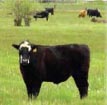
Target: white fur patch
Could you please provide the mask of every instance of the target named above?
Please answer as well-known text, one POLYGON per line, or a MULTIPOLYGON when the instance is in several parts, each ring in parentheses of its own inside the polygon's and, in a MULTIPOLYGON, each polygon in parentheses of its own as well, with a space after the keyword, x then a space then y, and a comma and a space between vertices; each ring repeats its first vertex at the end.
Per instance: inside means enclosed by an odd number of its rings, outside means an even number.
POLYGON ((25 41, 20 45, 19 49, 22 49, 20 48, 24 47, 28 48, 28 51, 31 51, 31 46, 30 46, 28 41, 25 41))

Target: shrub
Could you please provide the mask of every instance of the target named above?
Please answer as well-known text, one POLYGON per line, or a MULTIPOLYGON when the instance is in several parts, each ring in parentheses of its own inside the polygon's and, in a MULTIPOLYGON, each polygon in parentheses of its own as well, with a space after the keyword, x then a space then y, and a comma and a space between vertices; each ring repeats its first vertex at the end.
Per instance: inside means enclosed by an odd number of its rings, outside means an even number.
POLYGON ((29 26, 30 24, 30 22, 31 18, 30 20, 30 15, 32 4, 30 1, 31 0, 6 0, 5 2, 5 6, 6 8, 11 10, 14 16, 14 25, 17 26, 21 26, 22 22, 22 18, 23 20, 24 18, 25 26, 29 26))

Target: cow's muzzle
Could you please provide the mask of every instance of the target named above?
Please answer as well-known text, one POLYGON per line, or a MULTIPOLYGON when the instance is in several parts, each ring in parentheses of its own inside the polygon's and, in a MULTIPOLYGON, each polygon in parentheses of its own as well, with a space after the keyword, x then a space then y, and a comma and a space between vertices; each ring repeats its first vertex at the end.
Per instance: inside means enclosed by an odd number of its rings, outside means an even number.
POLYGON ((20 61, 19 59, 20 64, 24 65, 28 65, 30 62, 30 57, 26 57, 20 56, 20 61))

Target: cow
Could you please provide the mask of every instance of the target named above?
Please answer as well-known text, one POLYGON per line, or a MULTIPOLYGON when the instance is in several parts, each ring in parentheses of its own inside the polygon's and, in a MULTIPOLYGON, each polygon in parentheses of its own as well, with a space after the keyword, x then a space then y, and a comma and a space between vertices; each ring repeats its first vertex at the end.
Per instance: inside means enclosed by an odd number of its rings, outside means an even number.
POLYGON ((87 9, 87 15, 90 17, 94 17, 92 16, 98 17, 102 17, 101 14, 98 9, 87 9))
POLYGON ((85 10, 81 10, 79 13, 78 17, 83 17, 83 18, 87 15, 87 11, 85 10))
POLYGON ((82 99, 86 96, 88 95, 88 87, 89 85, 88 80, 88 76, 90 61, 90 51, 88 45, 82 44, 69 44, 48 46, 44 45, 39 45, 33 44, 28 41, 24 41, 19 44, 12 44, 13 47, 19 51, 19 60, 20 70, 23 78, 26 85, 27 90, 28 98, 31 99, 38 96, 41 86, 43 82, 53 82, 54 84, 58 84, 65 81, 70 77, 72 76, 74 80, 79 91, 80 97, 80 99, 82 99))
POLYGON ((36 21, 37 19, 38 18, 46 18, 46 19, 48 22, 49 12, 45 10, 44 11, 40 11, 36 13, 33 17, 35 18, 36 21))

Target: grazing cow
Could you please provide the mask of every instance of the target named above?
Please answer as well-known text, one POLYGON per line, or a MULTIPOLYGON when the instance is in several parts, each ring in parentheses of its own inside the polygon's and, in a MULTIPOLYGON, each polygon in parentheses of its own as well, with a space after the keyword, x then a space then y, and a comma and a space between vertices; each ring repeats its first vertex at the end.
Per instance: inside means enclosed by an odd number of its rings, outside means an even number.
POLYGON ((102 17, 99 11, 97 10, 99 9, 87 9, 87 15, 90 17, 94 17, 92 16, 98 17, 102 17))
POLYGON ((85 17, 87 15, 87 11, 85 10, 81 10, 78 16, 79 17, 85 17))
POLYGON ((90 58, 90 53, 89 49, 87 45, 71 44, 64 45, 48 46, 31 44, 29 41, 24 41, 18 45, 14 44, 12 46, 17 49, 19 50, 19 57, 20 69, 27 89, 28 97, 32 99, 33 95, 35 98, 39 93, 42 83, 43 82, 52 82, 56 84, 58 84, 65 81, 66 80, 71 76, 73 77, 80 94, 80 98, 82 99, 84 97, 88 95, 88 77, 90 58))
POLYGON ((48 22, 49 12, 45 10, 46 11, 41 11, 36 13, 33 17, 35 18, 36 21, 37 19, 38 18, 46 18, 46 19, 48 22))
POLYGON ((102 20, 94 18, 91 19, 92 22, 103 23, 107 23, 107 20, 102 20))

